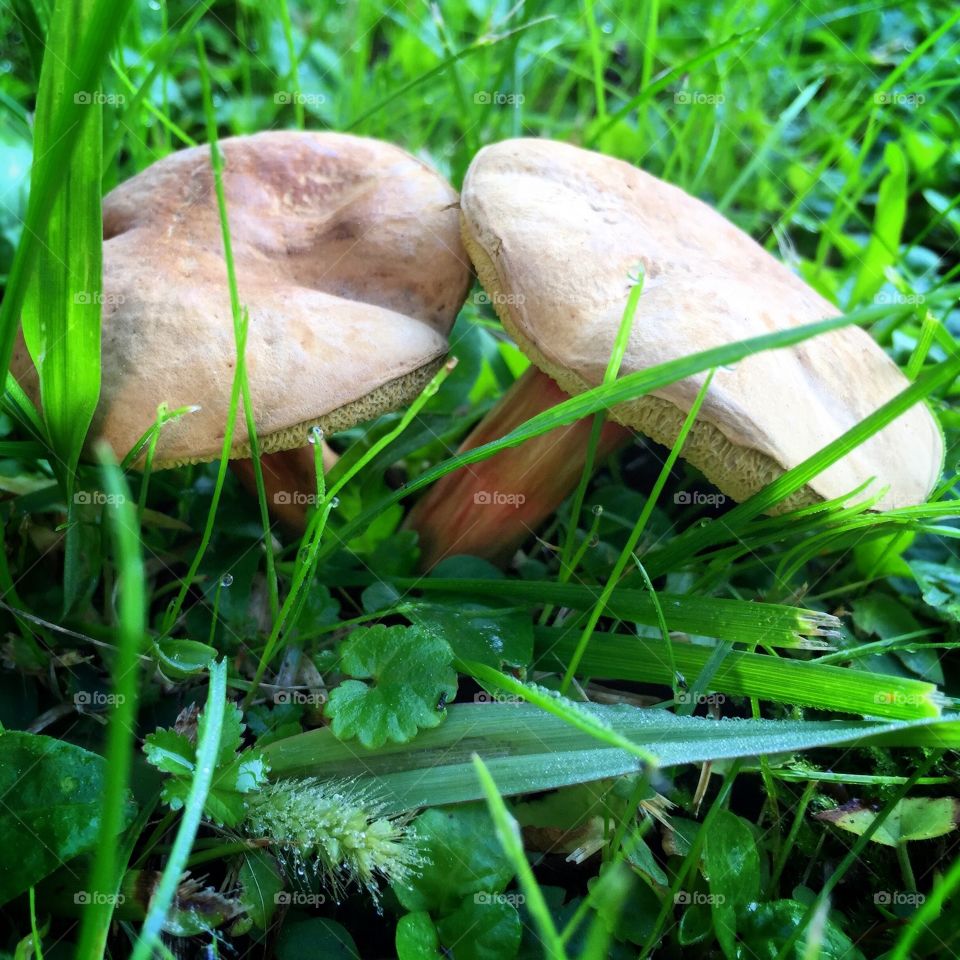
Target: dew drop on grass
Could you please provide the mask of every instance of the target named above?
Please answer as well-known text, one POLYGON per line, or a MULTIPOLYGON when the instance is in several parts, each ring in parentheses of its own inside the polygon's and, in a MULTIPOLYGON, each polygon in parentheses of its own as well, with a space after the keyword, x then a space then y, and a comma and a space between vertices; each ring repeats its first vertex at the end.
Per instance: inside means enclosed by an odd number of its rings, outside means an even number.
POLYGON ((339 506, 340 502, 339 497, 333 497, 330 502, 330 508, 335 509, 339 506))
POLYGON ((316 444, 322 442, 324 438, 324 432, 320 427, 315 425, 309 429, 307 439, 310 444, 316 444))
POLYGON ((592 507, 592 511, 594 515, 598 517, 602 515, 604 511, 604 509, 602 505, 597 504, 592 507))
POLYGON ((225 588, 229 588, 233 584, 234 580, 233 575, 229 573, 225 573, 221 578, 220 583, 221 587, 225 588))

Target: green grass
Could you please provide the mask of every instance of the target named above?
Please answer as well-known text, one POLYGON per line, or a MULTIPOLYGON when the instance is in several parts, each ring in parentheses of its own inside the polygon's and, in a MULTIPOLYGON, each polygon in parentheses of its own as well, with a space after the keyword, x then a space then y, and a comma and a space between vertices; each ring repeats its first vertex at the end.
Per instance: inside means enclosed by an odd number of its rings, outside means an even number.
MULTIPOLYGON (((1 402, 0 723, 85 749, 45 771, 45 782, 103 796, 94 825, 61 808, 44 820, 15 789, 0 798, 0 834, 19 896, 0 906, 0 957, 199 956, 207 949, 292 959, 308 949, 362 956, 492 956, 960 957, 958 832, 889 849, 869 840, 902 797, 957 796, 960 570, 958 560, 960 205, 960 12, 932 2, 688 3, 587 0, 583 3, 336 4, 69 0, 15 0, 0 11, 0 281, 0 365, 6 370, 19 326, 40 367, 42 412, 11 379, 1 402), (615 349, 603 384, 462 455, 456 444, 525 367, 487 304, 468 296, 450 341, 455 358, 412 405, 331 438, 341 461, 318 481, 315 511, 300 539, 274 523, 259 469, 256 498, 242 490, 225 459, 239 422, 257 444, 244 352, 250 317, 239 294, 218 152, 212 156, 226 257, 222 289, 238 349, 221 459, 210 464, 156 472, 151 455, 164 424, 190 411, 162 409, 136 449, 99 457, 86 441, 100 386, 101 194, 171 151, 263 129, 333 129, 392 141, 423 157, 457 186, 477 149, 508 136, 554 137, 629 160, 710 202, 840 307, 843 319, 704 352, 623 377, 615 349), (444 476, 582 417, 593 417, 589 461, 607 408, 667 384, 853 322, 865 328, 905 372, 911 385, 865 421, 741 505, 692 507, 679 494, 711 488, 672 451, 640 444, 597 466, 505 571, 455 557, 426 579, 417 574, 415 537, 400 525, 418 494, 444 476), (250 847, 239 824, 217 827, 203 811, 239 758, 219 744, 223 702, 243 704, 248 758, 266 757, 276 776, 350 780, 375 819, 444 804, 444 820, 412 819, 439 855, 410 892, 385 896, 382 915, 355 889, 338 904, 309 876, 295 877, 271 848, 250 847), (456 700, 437 704, 440 724, 373 750, 337 740, 322 718, 324 700, 345 678, 340 647, 350 632, 383 622, 441 639, 460 677, 456 700), (764 513, 916 402, 929 402, 947 438, 944 473, 928 504, 878 513, 836 501, 773 517, 764 513), (197 762, 181 809, 160 801, 161 777, 143 761, 142 740, 193 703, 209 705, 198 736, 197 762), (813 814, 855 799, 880 813, 861 836, 845 835, 813 814), (27 849, 41 843, 63 861, 51 874, 27 875, 27 849), (594 852, 577 866, 564 858, 577 845, 594 852)), ((644 319, 637 277, 618 341, 644 319)), ((368 673, 390 672, 388 653, 378 651, 368 673)))

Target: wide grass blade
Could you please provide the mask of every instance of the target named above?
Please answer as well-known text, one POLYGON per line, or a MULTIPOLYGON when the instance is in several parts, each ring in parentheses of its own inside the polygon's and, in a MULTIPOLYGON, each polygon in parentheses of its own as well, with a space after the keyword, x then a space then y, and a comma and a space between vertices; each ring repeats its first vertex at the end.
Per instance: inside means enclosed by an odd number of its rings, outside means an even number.
MULTIPOLYGON (((45 151, 35 150, 28 207, 20 242, 16 251, 0 309, 0 376, 8 370, 16 332, 30 279, 46 236, 47 225, 71 162, 90 115, 91 105, 85 100, 98 89, 100 77, 127 13, 131 0, 82 0, 83 17, 68 16, 65 25, 76 39, 60 41, 69 44, 69 69, 58 73, 59 85, 48 106, 52 114, 46 122, 45 151)), ((66 0, 71 5, 81 5, 81 0, 66 0)), ((58 57, 67 52, 66 48, 58 50, 58 57)))
MULTIPOLYGON (((786 605, 759 603, 741 600, 660 593, 659 600, 670 630, 752 645, 767 645, 777 647, 823 647, 825 640, 836 638, 841 628, 841 622, 832 615, 786 605), (818 642, 812 642, 806 637, 821 638, 818 642)), ((436 592, 485 597, 536 607, 546 603, 586 611, 596 604, 601 587, 540 581, 465 579, 461 580, 429 577, 418 580, 394 580, 399 587, 419 589, 427 593, 436 592)), ((609 616, 650 626, 660 626, 655 603, 647 591, 617 586, 604 606, 609 616)))
MULTIPOLYGON (((68 516, 64 572, 64 607, 69 610, 81 590, 78 571, 81 529, 74 521, 73 489, 78 462, 100 393, 100 321, 102 294, 101 164, 103 106, 99 89, 75 92, 79 136, 71 159, 60 175, 62 183, 53 200, 49 217, 42 228, 34 271, 27 288, 22 319, 24 339, 39 375, 42 412, 53 455, 51 463, 66 497, 68 516)), ((57 123, 65 96, 69 90, 84 25, 95 12, 96 0, 58 0, 53 9, 47 37, 36 110, 33 175, 35 184, 43 181, 43 170, 61 135, 57 123)))
MULTIPOLYGON (((528 704, 502 704, 459 704, 449 707, 447 720, 439 727, 421 732, 412 743, 365 750, 355 743, 336 740, 329 726, 277 741, 263 748, 274 776, 322 776, 328 778, 356 778, 382 799, 389 813, 482 798, 473 774, 472 755, 483 758, 503 795, 535 792, 637 772, 641 763, 635 755, 599 744, 593 735, 574 729, 563 720, 528 704)), ((955 748, 960 746, 960 721, 880 721, 712 720, 626 706, 588 706, 597 719, 655 754, 661 767, 828 747, 877 744, 955 748)))
MULTIPOLYGON (((906 720, 940 716, 947 701, 934 684, 918 680, 746 652, 728 650, 706 685, 709 690, 733 696, 755 697, 777 703, 787 703, 846 713, 906 720)), ((645 682, 672 686, 671 656, 677 670, 691 682, 706 668, 717 648, 673 641, 669 651, 663 640, 616 634, 595 633, 595 639, 581 661, 580 674, 597 679, 645 682)), ((559 671, 577 644, 570 629, 537 627, 538 668, 559 671)))

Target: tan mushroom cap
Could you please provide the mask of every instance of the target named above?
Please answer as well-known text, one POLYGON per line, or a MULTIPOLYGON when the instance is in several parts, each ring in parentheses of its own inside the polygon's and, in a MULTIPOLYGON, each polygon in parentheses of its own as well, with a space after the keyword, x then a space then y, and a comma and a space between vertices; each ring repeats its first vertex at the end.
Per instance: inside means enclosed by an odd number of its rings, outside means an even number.
MULTIPOLYGON (((506 328, 535 364, 573 395, 601 382, 622 317, 631 276, 642 262, 646 278, 621 372, 632 372, 712 347, 836 316, 839 311, 715 210, 678 189, 620 160, 549 140, 517 139, 490 145, 476 155, 466 175, 461 198, 463 240, 506 328)), ((751 355, 731 369, 718 370, 682 454, 730 497, 741 501, 822 448, 906 387, 909 381, 864 330, 850 326, 788 348, 751 355)), ((917 404, 792 496, 781 509, 845 495, 872 477, 889 490, 877 506, 883 509, 924 502, 940 474, 944 441, 934 417, 924 404, 917 404)), ((675 441, 706 375, 691 377, 610 410, 612 418, 669 446, 675 441)))
MULTIPOLYGON (((459 236, 456 192, 433 169, 399 148, 376 140, 331 133, 271 132, 223 140, 224 182, 240 300, 251 318, 245 357, 260 444, 264 453, 305 445, 311 425, 332 433, 412 400, 443 362, 450 328, 466 294, 471 269, 459 236)), ((105 437, 122 457, 155 421, 157 406, 199 405, 202 409, 164 427, 155 458, 159 467, 218 458, 228 414, 236 351, 221 231, 208 146, 169 155, 112 191, 104 200, 104 268, 101 397, 90 438, 105 437)), ((36 396, 36 379, 21 341, 12 368, 36 396)), ((249 456, 249 444, 242 411, 236 422, 232 457, 249 456)))

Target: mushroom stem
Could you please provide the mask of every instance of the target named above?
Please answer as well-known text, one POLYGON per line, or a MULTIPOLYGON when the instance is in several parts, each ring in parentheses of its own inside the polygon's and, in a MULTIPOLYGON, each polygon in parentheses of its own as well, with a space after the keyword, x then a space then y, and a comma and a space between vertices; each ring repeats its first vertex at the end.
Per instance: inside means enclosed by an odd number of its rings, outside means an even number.
MULTIPOLYGON (((260 459, 267 502, 270 512, 286 527, 294 532, 301 533, 305 530, 308 511, 316 495, 316 474, 314 464, 314 447, 306 446, 263 455, 260 459)), ((232 460, 231 466, 243 486, 256 497, 257 491, 253 461, 249 459, 232 460)), ((338 455, 323 441, 323 456, 324 470, 328 471, 337 463, 338 455)))
MULTIPOLYGON (((429 570, 445 557, 457 554, 475 555, 499 563, 506 563, 524 540, 531 535, 576 487, 583 470, 593 417, 587 417, 507 449, 483 461, 462 468, 441 478, 415 505, 404 526, 418 531, 421 549, 420 568, 429 570)), ((550 377, 531 366, 516 382, 462 443, 460 453, 497 439, 535 415, 569 398, 550 377)), ((629 430, 607 421, 602 429, 596 455, 598 462, 633 438, 629 430)))

